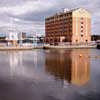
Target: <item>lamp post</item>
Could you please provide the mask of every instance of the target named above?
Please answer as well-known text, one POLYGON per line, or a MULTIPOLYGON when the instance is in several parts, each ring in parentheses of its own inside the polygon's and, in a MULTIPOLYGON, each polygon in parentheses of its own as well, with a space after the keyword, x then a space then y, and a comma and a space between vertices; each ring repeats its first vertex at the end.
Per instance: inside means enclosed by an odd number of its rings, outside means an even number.
POLYGON ((23 42, 22 41, 22 32, 20 32, 20 38, 19 43, 21 48, 23 42))
POLYGON ((37 44, 37 34, 36 33, 32 34, 34 35, 33 38, 33 44, 35 48, 37 44))

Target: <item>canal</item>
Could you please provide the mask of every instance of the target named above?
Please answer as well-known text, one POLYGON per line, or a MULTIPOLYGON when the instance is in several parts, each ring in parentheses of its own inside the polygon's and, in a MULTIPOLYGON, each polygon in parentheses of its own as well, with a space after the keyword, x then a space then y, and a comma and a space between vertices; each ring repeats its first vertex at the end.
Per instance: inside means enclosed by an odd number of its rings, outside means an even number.
POLYGON ((91 49, 61 50, 45 50, 39 49, 41 50, 25 51, 0 51, 0 100, 100 100, 100 50, 95 49, 91 49))

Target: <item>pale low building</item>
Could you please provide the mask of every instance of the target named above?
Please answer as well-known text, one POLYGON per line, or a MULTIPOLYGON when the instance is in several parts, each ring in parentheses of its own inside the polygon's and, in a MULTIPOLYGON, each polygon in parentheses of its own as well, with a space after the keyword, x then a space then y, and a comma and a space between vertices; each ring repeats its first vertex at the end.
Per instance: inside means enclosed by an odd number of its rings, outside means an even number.
POLYGON ((7 42, 8 40, 8 45, 11 44, 14 46, 17 46, 18 45, 17 40, 18 42, 18 33, 16 32, 9 32, 8 36, 6 38, 7 42))
POLYGON ((78 8, 76 9, 75 9, 67 11, 67 10, 63 12, 55 14, 54 16, 47 17, 45 20, 45 35, 46 33, 45 41, 46 43, 50 43, 65 42, 69 42, 73 44, 89 43, 90 43, 91 39, 91 14, 86 10, 82 8, 78 8))

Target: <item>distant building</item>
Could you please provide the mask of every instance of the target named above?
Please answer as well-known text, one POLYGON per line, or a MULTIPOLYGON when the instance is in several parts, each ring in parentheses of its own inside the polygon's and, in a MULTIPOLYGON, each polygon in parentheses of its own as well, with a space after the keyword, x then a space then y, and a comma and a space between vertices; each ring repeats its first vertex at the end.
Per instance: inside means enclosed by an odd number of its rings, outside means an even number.
POLYGON ((18 39, 21 40, 23 40, 27 38, 27 33, 23 32, 20 32, 18 35, 18 39))
POLYGON ((45 36, 41 34, 35 33, 33 34, 29 34, 26 39, 28 41, 31 43, 44 43, 44 40, 45 36))
POLYGON ((64 10, 64 12, 58 13, 53 16, 49 17, 48 16, 45 20, 45 36, 46 34, 45 41, 46 43, 50 43, 63 42, 70 42, 74 44, 81 43, 89 43, 91 40, 91 17, 90 13, 86 10, 82 8, 76 8, 78 9, 68 10, 64 10))
POLYGON ((6 35, 4 33, 0 33, 0 43, 5 43, 6 41, 6 35))
POLYGON ((16 32, 9 32, 9 33, 6 38, 6 40, 8 43, 8 45, 12 44, 13 46, 17 46, 18 44, 17 45, 18 37, 18 33, 16 32))
POLYGON ((27 33, 23 32, 22 33, 22 38, 25 39, 27 38, 27 33))
POLYGON ((94 41, 100 40, 100 35, 92 35, 91 40, 94 41))
POLYGON ((11 41, 16 40, 17 42, 18 38, 18 33, 16 32, 10 32, 7 39, 9 40, 7 41, 11 41))

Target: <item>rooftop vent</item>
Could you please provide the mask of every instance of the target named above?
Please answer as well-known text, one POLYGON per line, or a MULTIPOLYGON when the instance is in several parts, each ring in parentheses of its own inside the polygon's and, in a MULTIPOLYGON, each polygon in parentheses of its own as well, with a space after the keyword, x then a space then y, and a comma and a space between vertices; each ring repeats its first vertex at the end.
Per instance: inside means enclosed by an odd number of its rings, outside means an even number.
POLYGON ((70 9, 66 8, 64 9, 64 13, 68 12, 69 10, 70 9))

